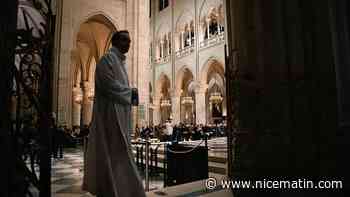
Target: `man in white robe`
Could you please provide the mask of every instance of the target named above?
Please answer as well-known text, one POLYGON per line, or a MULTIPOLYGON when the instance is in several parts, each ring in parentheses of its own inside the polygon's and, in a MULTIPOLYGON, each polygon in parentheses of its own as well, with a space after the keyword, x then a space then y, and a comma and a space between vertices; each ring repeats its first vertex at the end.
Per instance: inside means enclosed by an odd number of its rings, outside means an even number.
POLYGON ((119 31, 112 36, 112 48, 104 55, 96 66, 95 79, 95 98, 93 108, 93 115, 91 125, 91 130, 89 135, 87 151, 85 159, 85 164, 83 184, 83 189, 99 197, 145 197, 145 192, 135 164, 131 148, 130 136, 131 132, 131 114, 132 98, 138 93, 129 86, 127 70, 125 63, 126 58, 124 54, 128 52, 130 45, 130 39, 128 31, 119 31))

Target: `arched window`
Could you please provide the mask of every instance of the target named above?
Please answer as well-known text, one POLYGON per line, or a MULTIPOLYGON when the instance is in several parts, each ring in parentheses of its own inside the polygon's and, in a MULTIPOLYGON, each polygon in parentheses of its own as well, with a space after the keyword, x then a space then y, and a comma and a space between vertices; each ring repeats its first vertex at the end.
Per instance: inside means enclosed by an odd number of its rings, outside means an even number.
POLYGON ((212 36, 218 35, 223 33, 224 32, 224 28, 223 24, 224 19, 222 17, 222 9, 221 5, 217 8, 212 8, 209 13, 204 22, 204 39, 208 39, 212 36))

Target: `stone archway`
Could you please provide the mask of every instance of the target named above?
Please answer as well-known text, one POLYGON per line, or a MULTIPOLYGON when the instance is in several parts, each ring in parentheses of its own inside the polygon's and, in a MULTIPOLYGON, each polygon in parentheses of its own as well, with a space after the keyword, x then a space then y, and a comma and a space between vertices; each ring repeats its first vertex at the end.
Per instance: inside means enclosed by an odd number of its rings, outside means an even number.
POLYGON ((155 85, 155 95, 153 99, 154 110, 154 114, 153 116, 154 120, 154 124, 162 124, 167 120, 171 118, 172 111, 171 108, 172 103, 171 100, 171 81, 169 77, 165 74, 161 73, 155 85))
POLYGON ((192 72, 189 68, 185 67, 183 67, 178 73, 176 83, 176 94, 179 98, 179 114, 178 114, 180 122, 190 124, 194 124, 196 119, 195 114, 196 114, 195 95, 196 83, 194 80, 194 76, 192 72))
POLYGON ((226 98, 225 81, 223 77, 217 73, 213 72, 215 73, 208 73, 208 89, 207 89, 205 97, 206 101, 206 122, 209 124, 215 124, 223 121, 227 113, 226 112, 226 98))
POLYGON ((225 118, 227 113, 226 100, 226 90, 224 68, 223 64, 214 59, 208 61, 207 65, 203 68, 201 81, 205 83, 207 88, 205 92, 206 120, 206 124, 214 124, 218 122, 222 122, 225 118))
POLYGON ((72 57, 74 73, 73 96, 73 127, 79 127, 83 125, 89 125, 91 120, 94 91, 94 76, 96 64, 110 46, 110 41, 112 34, 117 30, 109 19, 103 15, 99 14, 89 18, 89 19, 81 24, 76 39, 76 48, 72 57))

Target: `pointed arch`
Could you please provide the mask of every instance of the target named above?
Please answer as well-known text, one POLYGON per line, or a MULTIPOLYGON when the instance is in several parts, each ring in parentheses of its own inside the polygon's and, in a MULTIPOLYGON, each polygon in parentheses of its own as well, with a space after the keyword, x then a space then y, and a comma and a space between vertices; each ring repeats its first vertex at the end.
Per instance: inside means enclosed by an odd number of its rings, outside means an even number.
POLYGON ((159 75, 159 76, 156 82, 155 87, 155 94, 158 96, 160 96, 162 92, 162 89, 164 85, 168 86, 170 90, 171 85, 171 81, 168 75, 163 72, 159 75))
POLYGON ((176 92, 179 96, 181 93, 181 91, 185 85, 186 81, 193 80, 194 78, 194 72, 186 65, 185 64, 182 68, 177 71, 176 76, 176 85, 175 83, 176 92))
POLYGON ((208 75, 212 69, 213 69, 223 77, 225 76, 225 72, 224 63, 219 60, 220 59, 214 56, 210 56, 207 61, 203 64, 200 74, 200 80, 203 84, 204 83, 208 84, 208 75))

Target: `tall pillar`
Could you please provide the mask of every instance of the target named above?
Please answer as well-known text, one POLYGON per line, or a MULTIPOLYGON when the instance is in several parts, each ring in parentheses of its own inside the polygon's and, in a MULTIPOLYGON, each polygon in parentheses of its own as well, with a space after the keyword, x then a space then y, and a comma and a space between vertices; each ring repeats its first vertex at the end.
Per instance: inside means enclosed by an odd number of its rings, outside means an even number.
POLYGON ((198 35, 197 37, 199 38, 196 38, 199 43, 203 41, 204 41, 205 37, 204 38, 205 32, 204 33, 205 29, 204 27, 205 23, 203 22, 202 22, 199 24, 198 31, 198 35))
POLYGON ((207 84, 201 84, 195 91, 195 97, 196 103, 195 101, 196 107, 195 105, 196 113, 196 124, 205 124, 206 122, 206 100, 205 93, 207 89, 207 84))
POLYGON ((163 48, 164 48, 163 44, 163 40, 161 40, 160 43, 160 58, 163 58, 164 56, 164 52, 163 48))
POLYGON ((90 83, 88 82, 84 82, 83 87, 83 99, 82 108, 83 106, 82 112, 83 110, 82 117, 82 123, 83 125, 87 125, 90 124, 92 115, 92 105, 93 103, 91 99, 92 95, 92 88, 90 83))
POLYGON ((83 94, 81 88, 75 87, 73 89, 73 99, 72 122, 72 126, 80 126, 81 114, 81 103, 82 105, 83 94))
POLYGON ((172 110, 173 119, 173 123, 176 124, 180 123, 180 93, 179 93, 174 90, 171 93, 172 110))
POLYGON ((218 34, 221 34, 221 27, 219 22, 217 22, 217 28, 218 34))
POLYGON ((211 38, 210 37, 210 18, 208 18, 206 19, 207 27, 207 39, 211 38))
POLYGON ((181 31, 181 41, 180 48, 183 49, 184 47, 184 31, 181 31))
POLYGON ((170 54, 170 46, 171 48, 170 44, 170 40, 167 36, 167 41, 166 39, 167 43, 166 41, 167 45, 167 56, 171 55, 170 54))
POLYGON ((153 114, 153 124, 156 125, 160 124, 161 117, 159 116, 161 116, 160 105, 160 98, 159 96, 155 96, 153 100, 154 107, 153 114))

